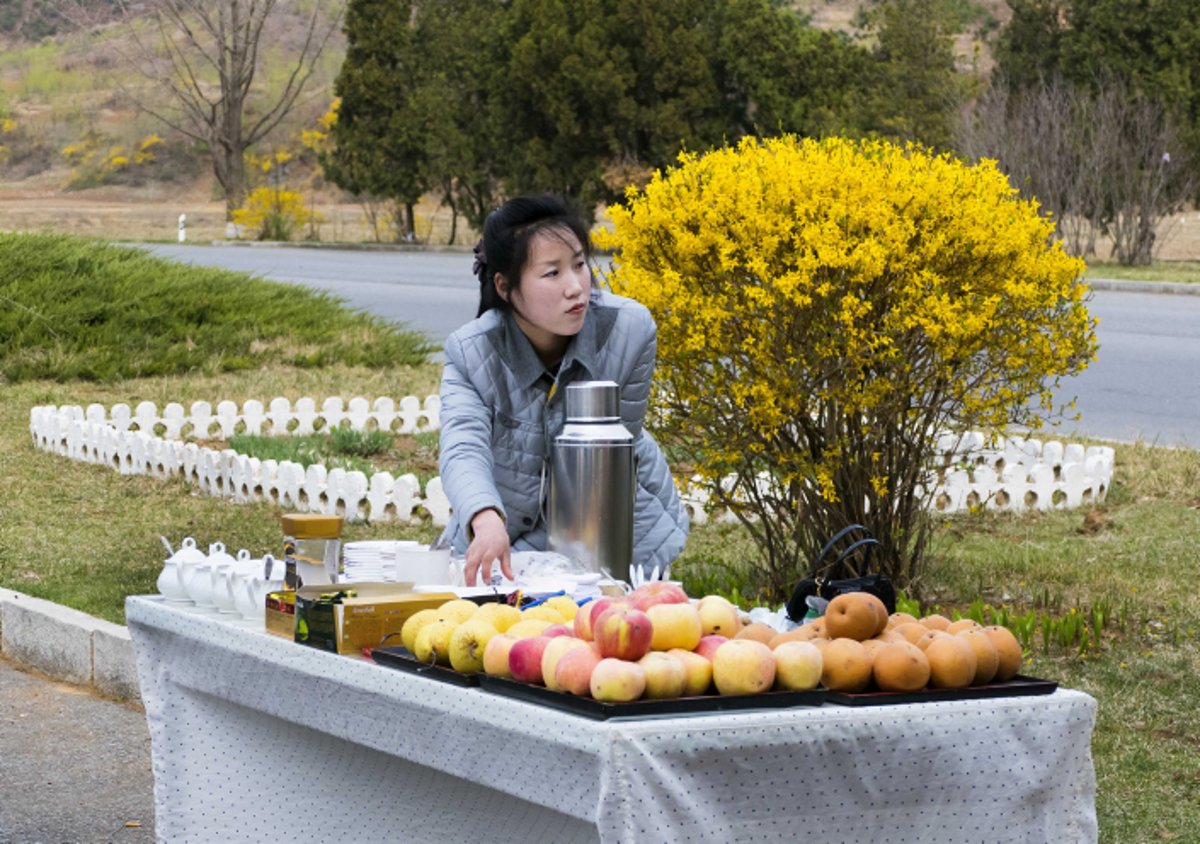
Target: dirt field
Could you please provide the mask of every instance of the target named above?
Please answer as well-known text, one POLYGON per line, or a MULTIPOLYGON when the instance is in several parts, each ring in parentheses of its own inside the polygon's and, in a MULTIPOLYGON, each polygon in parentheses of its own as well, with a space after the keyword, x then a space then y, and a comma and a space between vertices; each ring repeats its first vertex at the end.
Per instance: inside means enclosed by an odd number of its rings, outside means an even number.
MULTIPOLYGON (((102 188, 72 192, 62 191, 52 180, 30 181, 0 184, 0 231, 53 232, 136 241, 176 241, 179 214, 186 214, 187 242, 204 243, 225 239, 224 203, 212 200, 211 185, 201 182, 182 192, 171 185, 142 188, 102 188)), ((360 205, 317 194, 313 206, 325 219, 317 226, 315 239, 332 242, 363 243, 376 241, 360 205)), ((1200 212, 1191 210, 1172 219, 1160 229, 1160 260, 1200 260, 1200 212)), ((433 202, 424 202, 417 208, 417 231, 424 243, 446 244, 450 226, 449 210, 436 208, 433 202)), ((457 243, 472 243, 476 235, 468 233, 460 219, 457 243)), ((1097 256, 1107 258, 1109 248, 1102 243, 1097 256)), ((297 233, 295 240, 304 240, 308 231, 297 233)))
MULTIPOLYGON (((0 183, 0 231, 53 232, 126 240, 174 242, 177 238, 179 214, 185 214, 187 242, 204 243, 225 239, 226 228, 224 203, 213 199, 211 184, 202 180, 186 188, 176 185, 157 185, 140 188, 109 187, 80 191, 64 191, 58 185, 63 181, 45 177, 14 183, 0 183)), ((307 229, 296 233, 294 240, 308 239, 357 243, 377 241, 360 204, 317 193, 311 204, 323 219, 316 225, 314 238, 307 229)), ((427 201, 416 208, 416 229, 423 242, 446 244, 450 229, 450 212, 427 201)), ((474 241, 460 219, 457 241, 461 244, 474 241)))

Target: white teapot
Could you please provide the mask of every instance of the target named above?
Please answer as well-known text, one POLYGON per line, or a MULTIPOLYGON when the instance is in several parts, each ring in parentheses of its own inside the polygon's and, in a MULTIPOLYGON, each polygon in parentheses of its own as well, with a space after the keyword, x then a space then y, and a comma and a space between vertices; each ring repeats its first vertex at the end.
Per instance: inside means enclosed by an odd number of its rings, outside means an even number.
POLYGON ((213 602, 213 585, 212 566, 208 555, 202 555, 202 559, 193 565, 186 566, 183 575, 183 583, 188 595, 195 604, 197 608, 212 611, 216 609, 213 602))
MULTIPOLYGON (((216 542, 211 545, 208 560, 211 573, 211 596, 214 607, 220 612, 234 614, 238 612, 235 605, 233 593, 230 589, 230 579, 235 573, 238 560, 227 552, 223 543, 216 542)), ((249 552, 244 550, 238 554, 245 554, 245 559, 249 559, 249 552)))
POLYGON ((265 602, 268 593, 284 589, 285 565, 268 553, 260 560, 252 560, 251 563, 260 564, 244 583, 244 588, 235 591, 236 604, 245 619, 265 624, 266 611, 265 602))
POLYGON ((192 570, 207 558, 205 554, 197 548, 195 538, 185 537, 180 548, 164 561, 164 566, 157 580, 158 591, 170 602, 190 603, 192 599, 187 588, 187 581, 192 570))

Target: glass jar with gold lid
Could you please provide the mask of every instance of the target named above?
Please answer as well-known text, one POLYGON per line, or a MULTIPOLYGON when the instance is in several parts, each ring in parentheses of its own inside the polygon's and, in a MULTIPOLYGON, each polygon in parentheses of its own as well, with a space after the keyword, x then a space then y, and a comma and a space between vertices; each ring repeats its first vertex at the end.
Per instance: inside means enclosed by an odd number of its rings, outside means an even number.
POLYGON ((294 590, 304 585, 336 583, 341 572, 340 537, 344 520, 342 516, 319 514, 284 514, 281 519, 286 570, 285 581, 286 588, 294 590))

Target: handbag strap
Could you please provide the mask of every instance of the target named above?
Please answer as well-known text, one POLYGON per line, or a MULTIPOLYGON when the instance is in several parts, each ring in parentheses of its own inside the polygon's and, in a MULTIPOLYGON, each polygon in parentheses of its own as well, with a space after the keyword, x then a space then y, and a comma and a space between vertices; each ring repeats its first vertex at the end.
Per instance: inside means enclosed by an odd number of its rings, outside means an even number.
POLYGON ((866 545, 879 544, 871 535, 865 526, 858 524, 851 524, 838 531, 824 546, 815 558, 813 567, 814 577, 820 582, 825 582, 822 573, 835 567, 851 554, 866 545), (822 566, 822 562, 830 553, 839 541, 857 531, 865 535, 854 542, 844 550, 834 559, 826 565, 822 566))
POLYGON ((864 547, 868 548, 873 546, 877 547, 881 545, 874 537, 868 536, 854 542, 839 554, 831 566, 836 566, 864 547))

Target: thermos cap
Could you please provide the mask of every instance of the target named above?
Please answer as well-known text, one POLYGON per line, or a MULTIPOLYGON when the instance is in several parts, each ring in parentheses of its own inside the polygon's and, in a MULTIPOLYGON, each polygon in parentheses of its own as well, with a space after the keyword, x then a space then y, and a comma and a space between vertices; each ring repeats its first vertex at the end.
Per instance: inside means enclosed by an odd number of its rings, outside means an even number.
POLYGON ((585 381, 567 385, 565 401, 567 421, 576 421, 581 422, 615 420, 620 418, 620 386, 614 381, 585 381))

